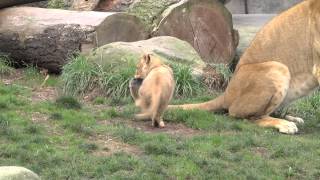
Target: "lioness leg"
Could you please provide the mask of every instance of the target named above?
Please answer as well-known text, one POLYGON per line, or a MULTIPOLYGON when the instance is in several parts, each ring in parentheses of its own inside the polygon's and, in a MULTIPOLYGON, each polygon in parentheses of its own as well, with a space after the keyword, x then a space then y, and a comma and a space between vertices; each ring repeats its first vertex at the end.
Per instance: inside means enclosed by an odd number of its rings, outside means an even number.
POLYGON ((298 117, 290 116, 291 115, 286 115, 285 118, 287 120, 295 123, 302 124, 304 123, 304 120, 302 118, 298 117))
POLYGON ((280 119, 276 118, 273 118, 269 116, 264 116, 254 122, 260 126, 265 127, 273 127, 278 129, 279 131, 279 132, 287 134, 294 134, 299 131, 295 123, 280 119))
POLYGON ((232 94, 234 98, 229 98, 230 100, 229 113, 231 116, 253 120, 259 125, 265 127, 273 127, 277 129, 281 132, 291 134, 296 133, 298 129, 294 123, 285 120, 273 118, 268 116, 273 112, 281 105, 288 91, 290 80, 290 75, 287 67, 280 63, 274 62, 270 62, 251 64, 240 68, 237 73, 235 79, 234 84, 230 84, 227 90, 227 94, 236 92, 236 95, 232 94))

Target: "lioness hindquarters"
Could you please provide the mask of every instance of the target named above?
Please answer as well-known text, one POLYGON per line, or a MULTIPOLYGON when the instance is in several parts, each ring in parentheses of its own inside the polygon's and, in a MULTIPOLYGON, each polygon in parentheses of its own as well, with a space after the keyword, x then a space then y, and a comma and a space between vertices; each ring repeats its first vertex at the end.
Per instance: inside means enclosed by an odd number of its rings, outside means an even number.
POLYGON ((175 81, 174 83, 173 73, 170 67, 166 66, 161 60, 152 55, 144 55, 138 64, 135 76, 135 79, 142 79, 142 83, 138 91, 138 95, 135 94, 132 85, 130 88, 131 93, 135 101, 136 105, 141 109, 141 113, 136 115, 136 119, 152 119, 152 125, 155 126, 164 127, 164 123, 162 119, 163 114, 168 105, 168 104, 172 97, 174 91, 175 81))
POLYGON ((270 117, 270 114, 276 110, 283 102, 287 94, 291 78, 289 70, 284 64, 274 61, 268 61, 268 62, 243 65, 239 68, 229 85, 225 93, 226 97, 226 103, 229 108, 229 114, 234 117, 250 119, 259 125, 265 127, 272 127, 277 128, 280 132, 290 134, 297 133, 298 129, 294 123, 281 119, 270 117))

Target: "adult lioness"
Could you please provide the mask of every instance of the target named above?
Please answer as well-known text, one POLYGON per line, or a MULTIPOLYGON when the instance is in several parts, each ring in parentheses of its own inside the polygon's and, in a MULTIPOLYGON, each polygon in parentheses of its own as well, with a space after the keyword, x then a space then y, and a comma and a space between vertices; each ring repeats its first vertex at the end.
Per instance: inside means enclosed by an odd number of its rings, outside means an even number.
POLYGON ((135 100, 135 105, 141 108, 141 114, 135 115, 136 119, 152 119, 152 125, 161 127, 161 128, 165 126, 162 117, 163 113, 167 107, 169 102, 173 95, 175 84, 172 71, 170 67, 166 66, 162 61, 153 55, 149 54, 145 54, 138 64, 134 80, 130 84, 130 91, 132 96, 135 100))
POLYGON ((295 100, 308 94, 319 86, 320 78, 320 0, 307 0, 297 5, 276 17, 258 32, 253 41, 241 58, 236 68, 234 75, 229 84, 225 92, 217 98, 208 102, 197 104, 190 104, 171 106, 168 108, 200 109, 214 111, 226 108, 231 116, 252 120, 260 126, 277 128, 281 133, 293 134, 297 132, 298 128, 294 122, 303 122, 302 119, 289 116, 286 117, 287 120, 270 117, 270 114, 280 107, 286 105, 295 100))

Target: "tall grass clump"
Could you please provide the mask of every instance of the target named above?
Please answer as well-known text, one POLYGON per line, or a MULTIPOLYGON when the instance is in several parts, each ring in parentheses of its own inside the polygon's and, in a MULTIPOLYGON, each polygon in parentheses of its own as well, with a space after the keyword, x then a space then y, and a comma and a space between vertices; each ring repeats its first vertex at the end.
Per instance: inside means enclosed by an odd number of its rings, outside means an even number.
POLYGON ((117 99, 120 99, 124 97, 128 97, 130 95, 129 88, 129 83, 132 78, 133 78, 136 68, 135 64, 136 64, 134 60, 129 57, 127 58, 129 59, 124 59, 119 62, 123 62, 122 63, 116 64, 111 63, 104 66, 102 70, 102 74, 100 74, 99 83, 103 90, 105 90, 105 91, 107 95, 117 99))
MULTIPOLYGON (((64 66, 62 75, 63 91, 65 95, 72 95, 70 96, 83 95, 95 89, 99 89, 105 95, 112 98, 114 100, 120 100, 128 98, 130 96, 129 83, 134 76, 138 59, 130 56, 126 56, 117 60, 105 58, 105 59, 96 61, 80 55, 71 60, 68 64, 64 66)), ((169 63, 173 70, 174 76, 176 82, 175 97, 182 98, 195 96, 200 94, 206 90, 205 86, 202 82, 200 76, 199 78, 194 75, 190 66, 178 63, 169 63)))
POLYGON ((190 66, 179 64, 171 64, 172 70, 173 68, 174 77, 176 82, 175 93, 175 97, 182 98, 186 97, 190 97, 198 95, 204 92, 205 91, 205 87, 200 78, 195 77, 192 72, 192 68, 190 66))
POLYGON ((63 67, 63 71, 61 77, 63 84, 63 92, 64 94, 74 96, 79 95, 83 95, 90 90, 95 87, 98 80, 98 77, 100 73, 98 67, 94 64, 88 61, 86 57, 82 55, 81 55, 74 57, 70 62, 63 67))
POLYGON ((210 64, 204 69, 204 73, 203 80, 204 84, 206 85, 208 89, 217 90, 224 90, 227 86, 232 76, 232 72, 229 66, 224 64, 210 64))
POLYGON ((63 84, 63 94, 74 96, 79 95, 83 95, 87 93, 96 88, 102 90, 105 94, 114 98, 121 98, 128 97, 130 93, 128 88, 130 79, 132 79, 135 71, 135 63, 132 59, 125 60, 123 59, 118 62, 109 62, 106 58, 105 64, 101 65, 89 60, 84 56, 80 55, 71 60, 68 64, 64 66, 62 76, 61 76, 63 84))
POLYGON ((13 68, 11 66, 11 62, 8 56, 0 54, 0 75, 8 75, 12 73, 13 72, 13 68))

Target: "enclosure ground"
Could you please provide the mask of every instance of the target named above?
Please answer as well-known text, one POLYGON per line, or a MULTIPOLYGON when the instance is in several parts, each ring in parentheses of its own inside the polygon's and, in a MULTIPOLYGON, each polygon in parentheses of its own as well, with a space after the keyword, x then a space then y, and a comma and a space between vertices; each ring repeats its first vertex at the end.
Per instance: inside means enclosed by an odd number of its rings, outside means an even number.
MULTIPOLYGON (((132 117, 136 110, 133 103, 130 99, 120 104, 114 104, 100 96, 91 101, 80 99, 80 105, 61 96, 59 89, 59 77, 51 76, 44 87, 39 87, 45 78, 33 68, 13 70, 12 75, 2 75, 0 86, 0 165, 15 165, 27 167, 40 175, 42 179, 320 179, 320 96, 318 92, 309 97, 299 101, 287 109, 288 113, 304 118, 306 124, 299 126, 300 133, 296 135, 288 135, 280 134, 276 130, 260 128, 244 120, 230 118, 224 114, 216 114, 200 111, 173 111, 165 113, 165 122, 167 127, 163 129, 153 128, 150 121, 135 121, 132 117)), ((173 103, 192 102, 197 102, 211 97, 199 97, 195 98, 174 100, 173 103)))

